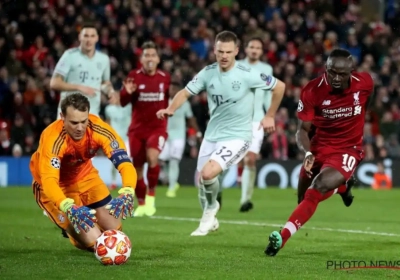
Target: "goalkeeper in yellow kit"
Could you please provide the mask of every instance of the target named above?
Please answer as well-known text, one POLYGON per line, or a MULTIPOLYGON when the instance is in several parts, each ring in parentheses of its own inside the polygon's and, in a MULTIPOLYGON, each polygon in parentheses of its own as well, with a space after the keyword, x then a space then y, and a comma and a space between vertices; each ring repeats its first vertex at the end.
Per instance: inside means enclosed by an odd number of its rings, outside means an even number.
POLYGON ((47 214, 50 219, 67 234, 72 244, 80 249, 92 250, 96 240, 100 236, 102 231, 113 229, 122 230, 121 219, 133 216, 133 199, 137 178, 136 172, 127 154, 124 142, 111 127, 95 115, 89 114, 90 106, 88 99, 81 94, 77 93, 68 96, 61 102, 61 119, 54 122, 43 131, 37 151, 31 156, 30 169, 33 176, 33 191, 37 203, 47 214), (103 150, 106 156, 110 159, 121 174, 123 185, 119 192, 119 196, 113 199, 107 187, 101 179, 91 160, 99 149, 103 150))

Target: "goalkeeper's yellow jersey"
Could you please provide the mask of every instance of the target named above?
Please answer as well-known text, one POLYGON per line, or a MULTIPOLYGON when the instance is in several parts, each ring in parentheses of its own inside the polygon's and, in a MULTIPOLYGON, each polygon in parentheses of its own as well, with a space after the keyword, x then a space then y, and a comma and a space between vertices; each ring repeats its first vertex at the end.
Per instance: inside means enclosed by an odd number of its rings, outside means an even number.
POLYGON ((63 190, 78 182, 94 171, 97 172, 94 167, 91 160, 101 148, 105 154, 113 163, 120 173, 122 178, 123 187, 127 186, 135 188, 137 179, 136 172, 126 150, 124 142, 118 134, 110 126, 95 115, 89 114, 89 123, 84 137, 78 141, 73 140, 65 130, 63 120, 57 120, 47 127, 42 133, 37 151, 31 156, 30 169, 34 180, 42 186, 44 194, 59 207, 59 203, 66 198, 63 190))

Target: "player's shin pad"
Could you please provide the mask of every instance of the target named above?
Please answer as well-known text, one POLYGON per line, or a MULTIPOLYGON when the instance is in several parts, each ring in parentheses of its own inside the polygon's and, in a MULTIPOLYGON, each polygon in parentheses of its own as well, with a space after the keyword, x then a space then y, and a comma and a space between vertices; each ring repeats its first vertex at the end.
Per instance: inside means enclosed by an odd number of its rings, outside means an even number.
POLYGON ((168 174, 169 180, 169 188, 170 190, 174 190, 176 186, 178 180, 179 174, 179 160, 175 159, 170 159, 169 166, 169 170, 168 174))
POLYGON ((106 207, 109 211, 111 215, 113 215, 116 219, 120 217, 120 215, 122 215, 122 219, 126 219, 128 217, 133 217, 134 195, 134 189, 130 187, 122 187, 118 192, 120 195, 112 200, 106 207))
POLYGON ((206 208, 211 209, 215 208, 216 206, 217 198, 219 190, 219 182, 218 177, 216 177, 210 180, 203 180, 203 182, 205 189, 205 195, 207 200, 207 204, 206 208))
POLYGON ((207 202, 205 194, 205 188, 203 184, 201 182, 200 184, 198 194, 199 202, 202 209, 204 211, 205 207, 206 209, 207 202))
POLYGON ((74 204, 74 199, 67 198, 60 203, 60 210, 64 212, 67 216, 70 222, 73 226, 76 233, 80 233, 79 226, 87 233, 91 228, 95 227, 96 222, 97 224, 97 219, 95 215, 96 211, 85 206, 78 207, 78 206, 74 204))
POLYGON ((255 168, 245 166, 242 175, 242 187, 241 204, 243 204, 251 200, 254 188, 255 182, 256 171, 255 168))
POLYGON ((228 172, 228 170, 223 171, 221 174, 218 175, 219 186, 219 190, 218 191, 220 194, 223 190, 223 181, 225 176, 228 172))

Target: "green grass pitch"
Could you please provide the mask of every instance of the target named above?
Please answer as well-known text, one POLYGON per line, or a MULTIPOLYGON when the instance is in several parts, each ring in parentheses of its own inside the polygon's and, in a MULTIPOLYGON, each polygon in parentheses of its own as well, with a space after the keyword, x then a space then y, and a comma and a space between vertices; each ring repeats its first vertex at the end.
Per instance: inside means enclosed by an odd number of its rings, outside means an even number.
POLYGON ((95 258, 93 254, 75 249, 53 224, 43 214, 36 204, 30 188, 2 188, 0 192, 0 279, 97 279, 233 279, 384 279, 383 277, 400 278, 400 270, 372 269, 363 269, 347 271, 327 269, 327 261, 369 261, 374 260, 391 261, 400 260, 400 231, 399 214, 400 190, 377 192, 369 190, 354 190, 355 200, 351 208, 346 208, 338 195, 322 203, 311 221, 294 236, 275 258, 266 257, 263 252, 270 232, 285 223, 296 204, 296 191, 275 189, 255 190, 255 209, 249 213, 238 213, 240 189, 226 190, 223 195, 223 209, 219 212, 220 230, 205 237, 190 237, 190 233, 197 227, 200 214, 196 188, 181 188, 176 199, 165 198, 165 188, 158 188, 156 217, 150 218, 133 218, 124 222, 124 231, 131 239, 133 246, 132 256, 126 265, 118 267, 104 267, 95 258))

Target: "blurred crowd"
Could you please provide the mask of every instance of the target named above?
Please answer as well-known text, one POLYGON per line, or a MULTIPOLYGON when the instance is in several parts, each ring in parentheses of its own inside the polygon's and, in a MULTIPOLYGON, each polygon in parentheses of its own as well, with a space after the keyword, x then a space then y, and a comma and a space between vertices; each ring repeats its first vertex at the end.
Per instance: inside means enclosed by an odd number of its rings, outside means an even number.
MULTIPOLYGON (((0 155, 29 155, 35 150, 41 131, 56 118, 59 94, 49 89, 49 81, 56 63, 65 50, 78 45, 78 34, 83 23, 94 23, 98 30, 100 38, 97 48, 110 56, 111 62, 112 82, 116 89, 120 88, 124 78, 131 69, 139 66, 140 44, 150 39, 160 46, 161 68, 172 74, 172 79, 183 86, 204 66, 214 62, 212 48, 215 34, 223 30, 233 30, 243 42, 253 37, 261 37, 264 42, 265 52, 262 59, 273 66, 274 75, 285 82, 287 90, 277 117, 277 132, 265 137, 261 157, 272 159, 304 158, 297 148, 295 141, 297 103, 302 86, 324 71, 324 61, 332 49, 339 47, 347 48, 354 56, 357 70, 370 72, 375 79, 376 93, 367 116, 367 123, 365 127, 365 147, 367 159, 400 157, 399 137, 400 105, 400 11, 393 0, 386 1, 384 18, 365 18, 357 1, 343 0, 267 0, 254 1, 214 0, 59 0, 17 1, 4 0, 0 5, 0 155)), ((205 93, 191 98, 192 107, 200 127, 204 133, 209 117, 205 93)), ((238 59, 244 58, 243 45, 238 59)), ((195 156, 192 152, 185 156, 195 156)), ((104 107, 108 101, 104 98, 104 107)))

